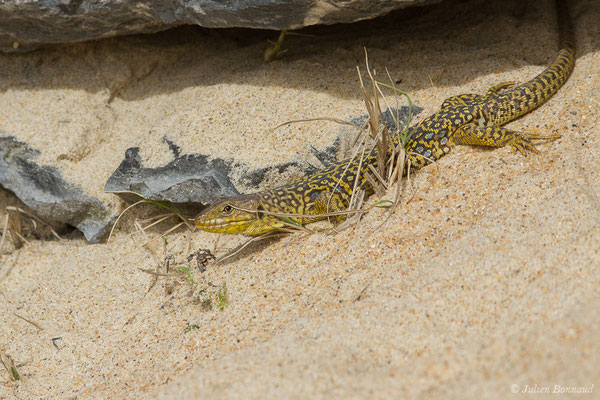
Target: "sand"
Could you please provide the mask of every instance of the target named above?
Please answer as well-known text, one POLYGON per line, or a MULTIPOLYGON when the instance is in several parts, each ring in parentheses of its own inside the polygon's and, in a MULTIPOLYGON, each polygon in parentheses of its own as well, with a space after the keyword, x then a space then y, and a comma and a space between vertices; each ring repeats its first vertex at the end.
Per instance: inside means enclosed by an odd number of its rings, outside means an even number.
MULTIPOLYGON (((371 210, 358 227, 337 235, 299 234, 255 246, 223 265, 211 265, 201 274, 186 258, 196 248, 210 248, 221 254, 245 239, 199 232, 174 232, 147 248, 147 240, 133 225, 150 210, 130 212, 109 244, 91 245, 75 234, 62 241, 30 239, 20 250, 7 245, 0 259, 0 354, 13 358, 22 379, 14 382, 0 365, 0 399, 177 398, 600 398, 600 173, 598 168, 600 107, 600 5, 592 0, 571 1, 578 45, 576 69, 567 84, 542 108, 509 125, 515 130, 560 133, 561 139, 539 146, 540 153, 524 157, 508 148, 491 150, 462 147, 412 176, 400 206, 379 230, 387 215, 384 210, 371 210), (142 270, 164 270, 165 257, 172 256, 170 275, 157 277, 142 270), (216 294, 225 284, 228 297, 221 311, 216 294), (173 266, 190 266, 192 284, 173 266)), ((23 55, 0 55, 0 128, 42 151, 38 163, 57 166, 64 175, 115 208, 124 205, 112 195, 102 193, 102 187, 129 147, 140 146, 145 165, 158 166, 170 160, 164 136, 189 153, 201 152, 224 158, 233 156, 257 168, 310 156, 310 145, 323 149, 341 130, 332 122, 298 123, 270 133, 270 128, 288 120, 329 116, 346 119, 365 113, 355 67, 363 64, 363 47, 368 48, 370 61, 382 78, 386 67, 426 114, 434 112, 446 97, 465 92, 483 92, 499 82, 527 80, 544 69, 556 51, 556 32, 549 2, 530 3, 470 1, 454 1, 353 26, 312 29, 311 36, 287 38, 285 58, 266 65, 262 60, 267 38, 276 38, 274 33, 184 28, 155 35, 128 37, 45 49, 23 55)), ((19 203, 10 193, 0 192, 0 210, 19 203)))

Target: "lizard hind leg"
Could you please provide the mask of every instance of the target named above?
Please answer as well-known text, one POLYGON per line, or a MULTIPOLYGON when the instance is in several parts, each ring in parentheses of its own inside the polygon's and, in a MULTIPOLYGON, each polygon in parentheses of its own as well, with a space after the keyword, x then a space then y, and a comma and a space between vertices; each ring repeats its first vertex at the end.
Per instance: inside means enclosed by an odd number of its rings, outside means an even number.
POLYGON ((486 126, 482 127, 473 123, 469 123, 458 128, 454 133, 453 140, 455 144, 484 146, 493 147, 503 147, 509 145, 513 147, 521 153, 526 155, 528 151, 537 153, 538 151, 532 143, 532 140, 554 140, 560 137, 560 135, 542 135, 538 133, 522 133, 502 127, 494 126, 486 126))
POLYGON ((340 194, 333 194, 328 191, 322 191, 315 201, 314 208, 314 212, 316 215, 323 214, 342 213, 341 214, 333 216, 323 217, 329 219, 335 226, 342 222, 347 218, 347 214, 342 214, 346 210, 347 206, 344 200, 340 194))

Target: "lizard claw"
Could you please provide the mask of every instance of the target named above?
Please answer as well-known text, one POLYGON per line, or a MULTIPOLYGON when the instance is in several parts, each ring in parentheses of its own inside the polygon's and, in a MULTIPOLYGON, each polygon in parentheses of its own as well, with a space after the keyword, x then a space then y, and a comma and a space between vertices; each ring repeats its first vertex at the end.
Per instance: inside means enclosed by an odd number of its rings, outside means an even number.
POLYGON ((515 149, 525 156, 527 156, 528 152, 539 153, 539 152, 535 146, 530 142, 529 138, 525 137, 518 135, 520 136, 516 136, 511 144, 515 149))
POLYGON ((537 132, 530 132, 532 133, 527 133, 515 135, 514 139, 511 145, 522 154, 526 156, 528 151, 539 153, 539 152, 533 144, 531 140, 555 140, 561 137, 561 134, 544 135, 537 132))

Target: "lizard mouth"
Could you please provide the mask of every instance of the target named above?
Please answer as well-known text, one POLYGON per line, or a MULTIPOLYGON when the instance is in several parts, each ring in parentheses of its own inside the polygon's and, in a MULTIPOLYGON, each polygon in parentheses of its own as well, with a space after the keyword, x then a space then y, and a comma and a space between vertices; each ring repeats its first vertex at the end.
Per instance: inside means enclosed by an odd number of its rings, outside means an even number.
POLYGON ((194 221, 197 228, 203 230, 211 232, 224 232, 232 230, 235 231, 241 226, 248 224, 251 220, 251 218, 239 218, 233 219, 219 218, 213 219, 205 218, 199 215, 194 221))

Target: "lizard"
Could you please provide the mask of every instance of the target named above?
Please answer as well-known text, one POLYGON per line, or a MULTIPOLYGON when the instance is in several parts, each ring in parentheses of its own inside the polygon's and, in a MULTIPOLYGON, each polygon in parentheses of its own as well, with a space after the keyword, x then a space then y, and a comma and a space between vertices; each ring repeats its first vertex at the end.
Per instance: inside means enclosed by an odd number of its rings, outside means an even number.
MULTIPOLYGON (((507 82, 491 87, 484 96, 470 93, 449 97, 442 104, 440 110, 424 119, 421 123, 408 128, 407 141, 404 146, 411 170, 417 170, 449 153, 455 145, 469 145, 495 147, 512 146, 521 153, 538 152, 531 140, 540 139, 554 139, 558 137, 522 133, 505 128, 503 125, 535 109, 552 97, 567 80, 573 70, 575 61, 575 45, 572 24, 564 0, 555 0, 559 35, 559 51, 548 67, 532 79, 519 85, 507 82)), ((194 220, 196 227, 201 230, 219 233, 236 233, 250 235, 258 235, 282 229, 289 225, 289 221, 302 225, 327 218, 324 214, 345 210, 352 195, 355 180, 365 187, 368 165, 377 166, 378 158, 375 150, 367 151, 360 157, 337 162, 309 176, 276 188, 253 193, 218 199, 204 209, 194 220)), ((399 135, 394 135, 388 147, 400 145, 399 135)))

